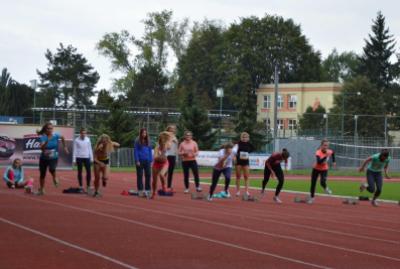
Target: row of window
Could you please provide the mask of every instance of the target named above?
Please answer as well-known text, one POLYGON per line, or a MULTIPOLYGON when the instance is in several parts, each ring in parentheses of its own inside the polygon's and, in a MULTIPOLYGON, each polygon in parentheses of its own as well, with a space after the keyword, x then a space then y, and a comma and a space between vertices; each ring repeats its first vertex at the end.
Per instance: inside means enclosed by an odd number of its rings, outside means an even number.
MULTIPOLYGON (((289 109, 295 109, 297 105, 297 96, 295 95, 288 95, 288 104, 287 104, 289 109)), ((272 96, 270 95, 264 95, 263 106, 263 108, 270 109, 272 106, 272 96)), ((284 100, 283 95, 278 95, 277 106, 278 109, 280 109, 284 107, 284 100)))
MULTIPOLYGON (((292 130, 296 130, 297 128, 297 120, 295 119, 286 119, 287 123, 287 127, 286 129, 292 130)), ((277 126, 278 130, 282 130, 285 129, 285 119, 277 119, 277 126)), ((267 128, 273 128, 273 126, 271 126, 271 121, 268 117, 266 121, 264 118, 264 124, 266 124, 267 128)))

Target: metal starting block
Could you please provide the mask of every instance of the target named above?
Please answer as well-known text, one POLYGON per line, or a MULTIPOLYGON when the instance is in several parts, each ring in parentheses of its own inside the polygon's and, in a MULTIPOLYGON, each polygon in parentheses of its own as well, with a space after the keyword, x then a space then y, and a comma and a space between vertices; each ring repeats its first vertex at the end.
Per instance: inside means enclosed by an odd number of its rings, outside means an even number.
POLYGON ((246 201, 257 202, 259 201, 259 197, 257 197, 253 195, 248 195, 245 193, 244 195, 243 193, 242 200, 242 201, 246 201))
POLYGON ((295 203, 307 203, 308 199, 309 198, 301 197, 295 197, 294 200, 295 203))
POLYGON ((192 192, 191 195, 191 199, 194 200, 203 200, 207 198, 208 194, 204 194, 201 192, 192 192))
POLYGON ((359 200, 355 198, 346 198, 343 200, 343 204, 352 205, 357 205, 359 202, 359 200))

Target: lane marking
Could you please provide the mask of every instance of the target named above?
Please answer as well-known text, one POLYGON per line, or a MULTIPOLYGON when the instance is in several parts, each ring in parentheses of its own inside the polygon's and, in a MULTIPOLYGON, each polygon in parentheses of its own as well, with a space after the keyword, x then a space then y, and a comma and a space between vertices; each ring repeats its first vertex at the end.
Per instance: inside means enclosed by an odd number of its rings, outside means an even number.
POLYGON ((21 229, 32 233, 50 240, 77 250, 96 256, 113 263, 121 266, 125 268, 134 269, 138 269, 138 268, 115 259, 106 255, 100 253, 80 246, 63 240, 50 235, 39 231, 20 224, 11 221, 4 218, 0 217, 0 221, 2 221, 2 222, 21 229))

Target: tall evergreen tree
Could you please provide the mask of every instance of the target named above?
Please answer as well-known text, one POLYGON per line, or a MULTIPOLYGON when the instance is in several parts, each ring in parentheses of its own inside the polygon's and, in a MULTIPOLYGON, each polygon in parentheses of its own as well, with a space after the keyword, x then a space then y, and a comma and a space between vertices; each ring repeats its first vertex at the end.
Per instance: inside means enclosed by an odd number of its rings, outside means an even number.
POLYGON ((385 114, 398 114, 400 111, 400 86, 397 82, 400 76, 400 61, 393 62, 396 54, 396 42, 394 38, 390 33, 388 27, 386 27, 386 22, 385 18, 381 12, 378 12, 377 16, 372 26, 372 34, 369 34, 369 39, 364 41, 367 43, 363 49, 363 54, 360 58, 360 63, 359 74, 368 77, 373 84, 376 85, 376 90, 384 95, 382 105, 385 114))

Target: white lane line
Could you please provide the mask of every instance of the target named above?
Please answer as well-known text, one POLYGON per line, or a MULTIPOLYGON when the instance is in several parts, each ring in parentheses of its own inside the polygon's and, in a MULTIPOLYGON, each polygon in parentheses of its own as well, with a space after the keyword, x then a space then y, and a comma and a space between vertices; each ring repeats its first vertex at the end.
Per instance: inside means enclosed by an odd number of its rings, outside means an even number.
POLYGON ((36 230, 20 224, 11 221, 4 218, 0 217, 0 221, 2 221, 2 222, 21 229, 32 233, 43 237, 50 240, 69 247, 101 258, 113 263, 121 266, 125 268, 134 269, 138 269, 138 268, 115 259, 100 253, 80 246, 63 240, 36 230))
MULTIPOLYGON (((322 228, 312 227, 308 225, 296 224, 280 221, 275 220, 258 218, 249 216, 245 218, 253 219, 259 221, 276 223, 278 224, 302 228, 315 231, 328 233, 345 236, 347 237, 351 237, 368 240, 369 241, 374 241, 392 244, 400 245, 400 241, 389 240, 376 238, 369 236, 357 235, 350 233, 342 232, 334 230, 326 229, 322 228)), ((111 202, 99 200, 96 200, 96 202, 127 208, 130 208, 142 211, 150 212, 177 217, 204 222, 205 220, 200 218, 192 217, 176 213, 169 213, 164 211, 149 209, 147 209, 140 207, 111 202)), ((241 215, 222 212, 217 212, 223 214, 232 216, 241 217, 241 215)), ((87 198, 78 197, 79 199, 84 200, 91 200, 87 198)), ((168 206, 172 209, 179 209, 175 207, 168 206)))
POLYGON ((76 210, 89 213, 100 216, 109 218, 142 226, 148 228, 179 235, 181 236, 188 237, 220 245, 253 253, 265 256, 267 256, 279 259, 316 268, 331 268, 329 267, 307 262, 300 260, 279 255, 268 252, 262 251, 255 249, 245 247, 235 244, 223 241, 188 233, 162 227, 154 225, 117 216, 88 209, 81 208, 73 206, 61 204, 61 203, 44 200, 21 195, 17 197, 19 197, 39 202, 55 205, 62 207, 76 210))

